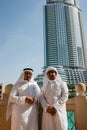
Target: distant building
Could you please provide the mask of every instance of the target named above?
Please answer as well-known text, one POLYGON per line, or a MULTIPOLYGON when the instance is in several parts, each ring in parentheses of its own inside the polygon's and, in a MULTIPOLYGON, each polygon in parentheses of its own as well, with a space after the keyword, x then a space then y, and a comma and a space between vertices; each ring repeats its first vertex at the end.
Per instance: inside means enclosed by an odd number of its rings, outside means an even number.
POLYGON ((87 77, 85 77, 87 72, 87 52, 85 36, 82 19, 81 9, 79 8, 79 4, 78 0, 47 0, 46 3, 46 5, 44 7, 44 69, 48 67, 49 66, 53 66, 57 68, 59 73, 64 81, 71 84, 75 84, 78 82, 83 82, 87 84, 87 77))
POLYGON ((2 88, 1 84, 0 87, 0 97, 1 99, 2 88))
POLYGON ((3 86, 1 82, 0 84, 0 99, 2 96, 2 86, 3 86))

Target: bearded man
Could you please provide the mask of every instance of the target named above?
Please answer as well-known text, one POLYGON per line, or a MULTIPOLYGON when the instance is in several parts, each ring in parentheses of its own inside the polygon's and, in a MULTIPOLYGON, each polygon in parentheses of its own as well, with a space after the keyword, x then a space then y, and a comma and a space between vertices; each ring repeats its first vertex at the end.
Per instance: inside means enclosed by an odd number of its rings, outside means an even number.
POLYGON ((40 89, 36 82, 34 81, 33 74, 33 69, 29 68, 25 68, 19 78, 15 84, 12 89, 9 97, 7 111, 6 116, 7 114, 7 120, 11 115, 11 130, 38 130, 38 111, 37 107, 38 103, 38 99, 40 95, 40 89))

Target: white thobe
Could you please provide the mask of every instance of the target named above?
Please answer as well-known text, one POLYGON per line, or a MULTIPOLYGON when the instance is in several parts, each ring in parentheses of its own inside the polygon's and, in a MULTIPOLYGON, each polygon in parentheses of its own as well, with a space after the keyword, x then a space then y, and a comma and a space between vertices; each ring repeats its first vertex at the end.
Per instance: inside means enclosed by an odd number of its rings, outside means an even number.
POLYGON ((49 82, 45 91, 46 92, 43 92, 40 98, 41 104, 43 108, 42 124, 42 130, 65 130, 69 129, 67 127, 67 120, 66 107, 66 103, 68 96, 68 90, 67 86, 65 82, 59 83, 53 82, 49 82), (53 116, 50 114, 46 112, 46 109, 48 105, 54 106, 56 108, 57 112, 55 116, 53 116))
POLYGON ((40 90, 37 84, 31 82, 29 84, 29 82, 23 85, 19 84, 17 87, 17 84, 11 93, 9 99, 9 111, 11 108, 11 130, 38 130, 38 116, 37 103, 35 104, 30 104, 25 102, 25 100, 26 96, 33 97, 31 98, 38 97, 40 94, 40 90))

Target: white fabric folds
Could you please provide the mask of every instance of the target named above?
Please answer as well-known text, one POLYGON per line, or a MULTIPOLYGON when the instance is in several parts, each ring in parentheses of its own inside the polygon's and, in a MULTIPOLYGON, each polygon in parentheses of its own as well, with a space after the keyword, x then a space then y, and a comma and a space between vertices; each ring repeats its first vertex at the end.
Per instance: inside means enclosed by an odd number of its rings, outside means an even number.
POLYGON ((66 83, 62 81, 62 80, 58 73, 56 68, 52 67, 48 67, 46 71, 43 83, 43 87, 41 96, 40 97, 40 101, 43 108, 42 126, 42 130, 68 130, 67 123, 66 105, 66 102, 68 98, 68 89, 66 83), (57 75, 56 74, 56 79, 52 80, 49 80, 47 76, 47 72, 50 70, 52 70, 56 71, 57 75), (46 112, 46 110, 48 106, 53 106, 55 108, 57 112, 55 116, 52 116, 50 113, 46 112))
POLYGON ((6 115, 7 119, 11 116, 11 130, 38 130, 38 115, 37 117, 38 113, 37 106, 39 104, 35 103, 37 104, 30 104, 25 102, 26 95, 27 96, 34 98, 35 97, 39 98, 40 94, 40 90, 38 85, 37 84, 33 79, 33 76, 32 79, 29 81, 27 81, 23 80, 23 78, 24 72, 22 72, 21 76, 19 78, 16 83, 13 87, 9 97, 7 111, 6 115))

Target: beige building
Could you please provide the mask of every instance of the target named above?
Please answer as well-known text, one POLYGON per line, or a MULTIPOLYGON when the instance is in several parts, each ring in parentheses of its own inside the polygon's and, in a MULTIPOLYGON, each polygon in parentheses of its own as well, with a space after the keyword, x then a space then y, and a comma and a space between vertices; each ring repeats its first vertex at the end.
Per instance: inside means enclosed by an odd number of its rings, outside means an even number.
POLYGON ((0 130, 11 130, 11 126, 10 128, 11 124, 10 118, 7 122, 6 117, 6 112, 8 99, 10 92, 11 89, 13 85, 12 84, 8 84, 5 88, 3 86, 2 91, 2 95, 0 101, 0 130))

